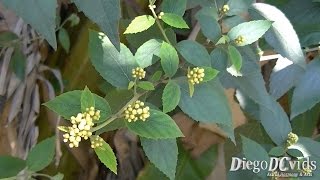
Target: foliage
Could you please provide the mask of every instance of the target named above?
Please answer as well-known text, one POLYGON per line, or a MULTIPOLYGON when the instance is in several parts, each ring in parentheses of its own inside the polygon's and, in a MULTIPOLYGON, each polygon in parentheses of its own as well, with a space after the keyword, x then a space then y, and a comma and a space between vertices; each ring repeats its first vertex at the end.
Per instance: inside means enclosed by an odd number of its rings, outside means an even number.
MULTIPOLYGON (((311 37, 319 38, 319 28, 311 35, 301 30, 294 30, 307 24, 296 11, 300 4, 298 0, 292 0, 278 7, 263 3, 255 3, 251 0, 208 1, 184 0, 171 1, 167 0, 160 1, 150 0, 148 6, 148 12, 130 17, 130 22, 122 21, 119 1, 113 0, 72 0, 76 7, 99 26, 100 30, 89 29, 88 51, 91 64, 109 86, 106 97, 95 94, 87 87, 83 90, 75 90, 64 93, 43 104, 63 118, 70 121, 69 125, 57 127, 64 133, 64 141, 69 143, 70 148, 78 147, 80 142, 88 140, 101 162, 114 173, 118 173, 117 158, 110 145, 101 138, 103 133, 125 128, 140 139, 141 145, 150 162, 137 179, 185 179, 189 178, 200 179, 206 178, 212 169, 215 157, 206 152, 195 161, 180 143, 185 134, 171 117, 178 112, 183 112, 195 121, 205 125, 216 125, 227 138, 241 148, 242 155, 249 160, 267 160, 271 157, 285 156, 295 158, 302 156, 319 159, 319 142, 311 138, 319 115, 320 89, 320 61, 319 56, 307 63, 305 54, 302 49, 302 45, 307 47, 320 41, 308 41, 311 37), (233 114, 225 89, 236 88, 237 93, 234 97, 242 108, 263 130, 263 134, 269 141, 254 138, 258 135, 234 130, 233 114), (262 53, 271 49, 282 56, 274 68, 267 88, 259 64, 262 53), (286 112, 276 99, 289 94, 290 109, 286 112), (295 146, 304 146, 305 153, 295 146), (292 132, 298 135, 298 139, 292 138, 292 132), (249 17, 244 20, 243 14, 249 17), (193 26, 193 20, 198 22, 193 26)), ((55 32, 58 31, 58 40, 65 52, 69 54, 72 44, 67 30, 63 26, 68 21, 72 27, 80 22, 76 15, 71 15, 57 29, 55 19, 56 1, 34 1, 26 3, 15 0, 1 0, 6 7, 12 9, 36 30, 55 50, 57 46, 55 32), (39 11, 33 11, 35 5, 39 11)), ((37 144, 30 152, 26 160, 7 156, 0 156, 0 179, 15 176, 25 168, 28 177, 38 176, 35 172, 42 170, 49 165, 54 156, 55 136, 37 144), (3 171, 4 167, 11 171, 3 171)), ((26 61, 19 48, 15 48, 11 66, 15 74, 23 81, 25 73, 26 61)), ((310 19, 311 26, 319 22, 310 17, 318 17, 320 8, 318 1, 305 3, 313 9, 302 16, 310 19)), ((19 39, 14 34, 6 32, 0 35, 0 47, 8 47, 19 39)), ((265 178, 267 170, 255 174, 235 172, 228 173, 229 179, 246 177, 265 178)), ((217 153, 214 146, 207 151, 217 153)), ((249 123, 240 128, 251 128, 249 123)), ((62 179, 59 174, 52 179, 62 179)), ((251 131, 261 133, 257 128, 251 131)))

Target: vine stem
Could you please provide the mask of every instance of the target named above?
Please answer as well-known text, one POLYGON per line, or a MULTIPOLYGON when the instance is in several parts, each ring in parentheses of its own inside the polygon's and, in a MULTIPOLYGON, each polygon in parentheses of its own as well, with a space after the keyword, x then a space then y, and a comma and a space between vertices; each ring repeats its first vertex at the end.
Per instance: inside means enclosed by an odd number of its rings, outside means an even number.
POLYGON ((155 18, 157 26, 158 26, 165 40, 170 44, 171 44, 170 40, 168 39, 167 35, 166 35, 164 30, 163 27, 162 27, 158 17, 155 12, 153 7, 151 6, 153 5, 149 5, 149 9, 150 9, 152 13, 154 18, 155 18))
POLYGON ((32 173, 31 176, 36 176, 45 177, 51 180, 53 179, 53 177, 45 174, 37 173, 32 173))

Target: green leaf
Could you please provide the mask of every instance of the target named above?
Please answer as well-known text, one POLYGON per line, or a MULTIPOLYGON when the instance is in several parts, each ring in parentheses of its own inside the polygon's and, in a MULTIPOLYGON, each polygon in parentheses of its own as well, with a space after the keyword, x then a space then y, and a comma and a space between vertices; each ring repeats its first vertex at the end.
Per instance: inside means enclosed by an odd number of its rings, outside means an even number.
POLYGON ((231 111, 226 97, 223 88, 217 79, 204 83, 195 86, 195 91, 192 97, 190 97, 188 88, 188 84, 186 80, 182 81, 180 78, 178 82, 181 89, 181 98, 179 104, 180 109, 187 114, 196 121, 207 123, 218 123, 227 125, 231 125, 232 123, 231 111))
POLYGON ((216 48, 210 53, 211 59, 211 61, 212 67, 220 71, 221 72, 225 71, 227 69, 228 65, 228 53, 222 48, 216 48))
POLYGON ((307 70, 305 74, 300 78, 299 82, 296 86, 293 93, 291 108, 291 119, 304 112, 305 112, 310 109, 315 105, 320 102, 320 80, 319 82, 320 74, 320 58, 316 58, 318 59, 315 59, 307 65, 307 70))
POLYGON ((263 20, 257 20, 255 21, 245 22, 238 25, 232 28, 228 33, 228 35, 231 41, 233 41, 239 37, 240 36, 242 36, 244 38, 244 42, 240 44, 236 44, 239 46, 244 46, 250 44, 251 44, 256 41, 263 36, 270 27, 271 27, 272 23, 271 21, 263 20))
POLYGON ((138 83, 138 87, 142 88, 140 89, 149 90, 147 91, 155 90, 155 88, 153 84, 153 83, 146 81, 142 81, 138 83))
POLYGON ((297 35, 290 22, 286 17, 280 10, 273 6, 267 4, 259 3, 255 3, 249 11, 252 16, 256 19, 266 19, 273 22, 273 23, 269 31, 265 34, 265 38, 269 45, 270 45, 278 52, 284 57, 285 57, 303 68, 306 66, 304 55, 301 49, 298 36, 297 35))
POLYGON ((203 78, 203 82, 207 82, 213 79, 218 75, 219 71, 210 67, 201 67, 204 69, 205 77, 203 78))
POLYGON ((134 87, 135 83, 134 81, 130 81, 128 86, 128 90, 132 89, 134 87))
POLYGON ((95 107, 95 102, 93 94, 91 92, 87 86, 86 86, 84 90, 82 91, 81 96, 81 111, 84 112, 86 111, 86 108, 95 107))
POLYGON ((192 97, 194 93, 195 89, 194 85, 188 81, 189 93, 190 97, 192 97))
POLYGON ((126 120, 126 124, 129 130, 138 135, 142 137, 154 139, 165 139, 170 138, 183 137, 183 135, 179 128, 171 117, 164 113, 156 110, 155 110, 150 109, 150 117, 145 121, 137 120, 139 121, 133 122, 127 122, 126 120))
POLYGON ((237 71, 241 71, 240 70, 242 66, 242 57, 240 53, 234 46, 230 45, 228 47, 228 52, 229 58, 237 71))
POLYGON ((288 149, 287 152, 290 156, 297 158, 302 157, 304 157, 303 153, 299 150, 297 149, 288 149))
POLYGON ((176 141, 176 139, 166 139, 156 140, 145 138, 140 138, 141 142, 141 144, 146 155, 151 162, 161 171, 165 174, 171 179, 175 179, 176 168, 177 164, 178 154, 178 147, 176 141))
MULTIPOLYGON (((242 142, 242 149, 245 156, 248 160, 254 161, 256 160, 261 161, 265 161, 269 162, 269 158, 268 154, 264 148, 259 144, 252 140, 243 136, 241 136, 242 142)), ((257 174, 261 177, 266 177, 267 170, 265 170, 261 169, 261 171, 257 174)))
POLYGON ((68 32, 67 33, 66 29, 62 28, 59 30, 58 37, 59 41, 64 50, 68 53, 69 53, 70 47, 70 40, 68 32))
POLYGON ((56 175, 52 177, 52 180, 63 180, 64 176, 62 173, 60 173, 56 174, 56 175))
POLYGON ((169 13, 164 13, 164 14, 161 18, 165 23, 173 27, 178 28, 189 28, 187 24, 181 16, 175 14, 169 13))
POLYGON ((93 3, 91 1, 83 0, 72 0, 76 5, 79 10, 84 12, 85 15, 94 22, 99 25, 99 26, 102 30, 108 37, 117 50, 120 50, 120 44, 118 28, 119 24, 119 20, 121 15, 120 3, 119 1, 111 0, 98 0, 93 3))
POLYGON ((216 164, 218 155, 217 146, 212 146, 200 155, 200 157, 196 158, 192 157, 192 155, 181 146, 179 146, 178 165, 177 167, 176 180, 186 180, 190 179, 195 180, 193 179, 201 180, 206 179, 210 174, 214 168, 215 164, 216 164))
POLYGON ((106 95, 105 98, 108 102, 109 103, 112 110, 112 113, 115 114, 122 108, 126 105, 126 103, 132 99, 133 97, 133 92, 130 90, 126 90, 112 89, 114 90, 109 90, 106 95))
POLYGON ((0 178, 8 178, 14 176, 15 176, 22 170, 26 167, 26 162, 23 160, 22 159, 10 156, 0 156, 0 178))
POLYGON ((104 141, 103 140, 103 145, 100 147, 94 148, 95 152, 102 163, 113 172, 116 174, 117 174, 117 160, 115 155, 112 149, 109 144, 108 144, 104 141))
POLYGON ((170 112, 170 111, 174 110, 179 103, 181 94, 181 91, 179 85, 175 82, 171 80, 170 80, 166 86, 165 86, 162 97, 163 107, 163 112, 166 113, 170 112))
POLYGON ((134 59, 133 55, 130 51, 125 45, 121 44, 120 53, 116 49, 109 40, 107 36, 105 36, 101 33, 96 32, 94 31, 90 31, 89 40, 89 56, 93 65, 103 78, 116 87, 124 89, 127 89, 129 83, 132 79, 132 69, 138 66, 134 59))
POLYGON ((23 81, 25 77, 26 63, 26 58, 24 54, 23 53, 20 48, 15 48, 14 52, 11 58, 10 65, 11 70, 12 70, 19 79, 23 81))
POLYGON ((150 39, 137 49, 137 51, 135 55, 135 58, 137 62, 141 68, 145 68, 152 65, 153 64, 159 60, 161 46, 163 41, 155 39, 150 39))
POLYGON ((5 47, 11 45, 12 42, 18 40, 19 38, 16 34, 10 31, 4 31, 0 33, 0 47, 5 47))
POLYGON ((187 3, 187 0, 163 0, 162 5, 161 3, 161 8, 164 13, 171 13, 176 14, 180 16, 183 16, 185 12, 187 3))
POLYGON ((152 82, 156 82, 160 80, 162 76, 162 71, 157 71, 152 75, 151 80, 152 82))
POLYGON ((13 10, 13 11, 27 23, 31 25, 38 33, 42 35, 55 50, 57 49, 57 45, 55 33, 56 21, 55 22, 56 14, 57 0, 48 0, 44 1, 34 0, 27 1, 13 0, 2 0, 1 2, 9 9, 13 10))
POLYGON ((176 47, 179 52, 184 58, 186 61, 196 66, 211 66, 211 63, 210 56, 207 51, 203 46, 196 42, 191 40, 186 40, 179 42, 176 47))
POLYGON ((314 133, 314 131, 318 122, 318 120, 320 113, 320 104, 317 104, 311 109, 297 116, 291 120, 292 127, 293 131, 291 131, 299 136, 311 137, 314 133))
POLYGON ((174 47, 169 44, 165 42, 163 42, 161 47, 160 52, 161 64, 164 71, 166 75, 170 77, 174 76, 177 71, 179 63, 179 59, 178 54, 174 47))
POLYGON ((141 15, 143 16, 139 16, 135 17, 126 29, 124 33, 125 34, 129 34, 136 33, 144 31, 148 29, 155 23, 155 19, 150 15, 141 15))
POLYGON ((213 42, 217 42, 217 41, 221 35, 221 29, 219 23, 217 22, 218 16, 218 14, 216 8, 212 7, 203 7, 195 16, 198 21, 200 24, 202 33, 209 39, 213 42))
POLYGON ((320 147, 320 143, 319 142, 314 140, 310 138, 304 137, 299 137, 299 139, 297 143, 298 147, 300 147, 299 150, 304 151, 305 154, 309 156, 312 155, 310 156, 315 156, 319 158, 320 157, 320 153, 319 151, 320 147))
POLYGON ((282 146, 276 146, 278 147, 274 147, 269 151, 269 155, 277 157, 282 156, 284 155, 286 151, 284 147, 282 146))
POLYGON ((48 138, 46 139, 37 144, 34 148, 32 148, 27 157, 27 161, 26 159, 28 170, 36 172, 41 170, 48 166, 52 161, 54 157, 55 153, 55 149, 56 137, 54 136, 50 138, 48 138))
POLYGON ((126 127, 125 120, 126 119, 120 118, 122 119, 117 119, 111 122, 106 126, 96 131, 96 134, 99 135, 105 132, 113 131, 119 129, 124 128, 126 127))
POLYGON ((227 13, 227 15, 231 16, 236 15, 241 15, 241 13, 245 13, 248 9, 249 7, 253 2, 253 0, 229 0, 227 4, 228 4, 230 9, 227 13))
POLYGON ((292 62, 287 59, 283 58, 279 58, 277 61, 276 65, 273 69, 278 71, 272 71, 270 78, 270 88, 269 93, 278 100, 281 97, 298 83, 301 76, 303 76, 305 72, 305 69, 301 68, 299 65, 295 64, 291 64, 291 63, 292 62))
MULTIPOLYGON (((82 91, 78 90, 74 90, 76 91, 70 91, 66 93, 64 93, 58 96, 54 99, 43 104, 44 105, 53 111, 60 115, 66 119, 70 119, 72 117, 70 116, 75 116, 79 113, 81 112, 81 97, 82 91)), ((106 120, 111 114, 111 110, 109 105, 107 101, 103 98, 95 94, 94 94, 95 108, 96 109, 101 111, 100 116, 100 120, 106 120)))

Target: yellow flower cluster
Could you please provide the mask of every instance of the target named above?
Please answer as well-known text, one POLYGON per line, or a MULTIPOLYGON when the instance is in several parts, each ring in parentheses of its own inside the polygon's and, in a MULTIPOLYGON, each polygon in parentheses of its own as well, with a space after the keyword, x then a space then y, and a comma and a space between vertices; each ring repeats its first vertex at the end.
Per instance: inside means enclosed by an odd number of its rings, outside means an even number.
POLYGON ((99 147, 101 147, 103 145, 103 141, 104 141, 101 137, 97 136, 96 136, 92 138, 91 139, 91 148, 94 148, 92 149, 99 147))
POLYGON ((142 68, 138 67, 134 69, 132 69, 132 77, 135 78, 141 79, 145 78, 146 73, 142 68))
POLYGON ((64 141, 65 143, 69 142, 69 148, 78 147, 80 142, 81 142, 82 138, 86 140, 92 135, 91 129, 94 125, 94 120, 99 120, 100 116, 100 112, 99 110, 95 111, 94 107, 86 108, 86 112, 82 113, 78 113, 76 117, 74 116, 71 117, 71 121, 72 125, 71 127, 67 127, 65 131, 68 132, 63 135, 64 141))
POLYGON ((149 9, 155 9, 156 7, 156 5, 149 5, 149 7, 148 5, 149 9))
POLYGON ((193 69, 188 71, 187 77, 189 82, 194 85, 194 84, 198 84, 203 81, 203 79, 205 75, 204 69, 203 68, 195 67, 197 68, 193 68, 193 69))
POLYGON ((149 116, 150 118, 150 111, 149 113, 150 108, 147 106, 145 106, 144 102, 137 100, 132 104, 127 106, 124 112, 124 116, 125 118, 128 122, 137 121, 139 119, 143 121, 145 121, 149 116))
POLYGON ((288 134, 287 145, 288 147, 298 142, 298 138, 299 139, 297 135, 291 132, 288 134))
POLYGON ((302 173, 307 174, 311 174, 312 172, 313 171, 309 168, 303 168, 301 171, 302 173))
POLYGON ((223 13, 227 13, 230 9, 228 5, 223 5, 223 8, 222 6, 221 10, 223 13))
POLYGON ((245 42, 245 38, 244 37, 240 35, 241 36, 239 36, 235 39, 235 43, 238 45, 239 45, 245 42))

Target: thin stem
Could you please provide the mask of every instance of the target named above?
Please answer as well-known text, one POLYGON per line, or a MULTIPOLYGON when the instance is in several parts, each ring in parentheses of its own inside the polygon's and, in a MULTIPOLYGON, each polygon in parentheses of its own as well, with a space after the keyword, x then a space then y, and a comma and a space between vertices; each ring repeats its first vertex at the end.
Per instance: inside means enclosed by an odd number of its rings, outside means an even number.
POLYGON ((158 17, 155 12, 154 10, 155 9, 150 6, 150 9, 156 21, 156 23, 160 30, 165 40, 170 44, 171 44, 170 40, 168 39, 167 35, 166 35, 164 30, 163 27, 162 27, 158 17))
POLYGON ((134 97, 137 93, 137 78, 135 78, 134 85, 134 97))

